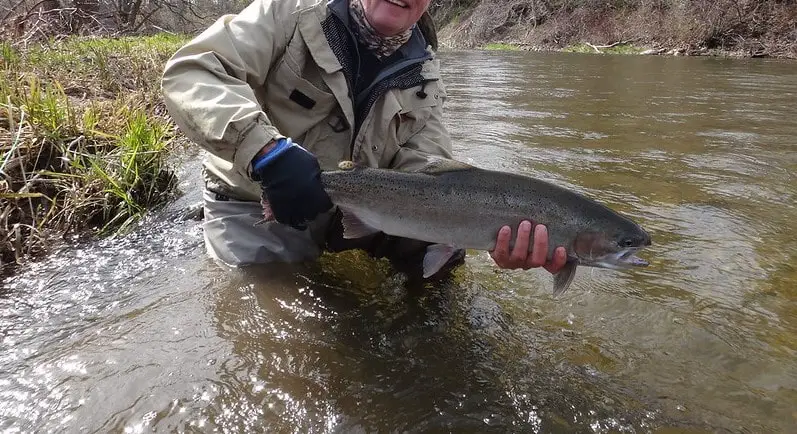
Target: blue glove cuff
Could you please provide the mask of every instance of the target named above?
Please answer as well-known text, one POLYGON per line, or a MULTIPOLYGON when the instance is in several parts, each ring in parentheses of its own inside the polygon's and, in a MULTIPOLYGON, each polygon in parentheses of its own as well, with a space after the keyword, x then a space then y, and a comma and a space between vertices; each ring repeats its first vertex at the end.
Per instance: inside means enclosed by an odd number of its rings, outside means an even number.
POLYGON ((293 144, 290 138, 281 138, 276 141, 276 145, 269 151, 265 154, 257 158, 252 161, 252 171, 256 172, 267 166, 271 162, 293 145, 293 144))

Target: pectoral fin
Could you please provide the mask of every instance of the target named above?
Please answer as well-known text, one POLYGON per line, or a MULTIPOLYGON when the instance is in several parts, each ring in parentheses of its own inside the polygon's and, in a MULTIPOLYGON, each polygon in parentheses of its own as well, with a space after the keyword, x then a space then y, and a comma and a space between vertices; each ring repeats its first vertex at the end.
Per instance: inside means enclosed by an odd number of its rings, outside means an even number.
POLYGON ((276 221, 269 203, 265 198, 261 198, 261 204, 263 212, 263 219, 259 221, 254 224, 256 226, 264 224, 269 222, 276 221))
POLYGON ((433 244, 428 247, 423 260, 423 277, 427 278, 437 273, 449 261, 456 251, 457 249, 451 245, 439 244, 433 244))
POLYGON ((577 265, 577 261, 568 261, 562 269, 558 273, 554 275, 554 288, 553 293, 554 297, 561 295, 568 289, 576 273, 577 265))
POLYGON ((343 229, 343 239, 353 239, 365 237, 379 232, 379 230, 370 226, 364 222, 353 213, 350 211, 341 208, 343 229))

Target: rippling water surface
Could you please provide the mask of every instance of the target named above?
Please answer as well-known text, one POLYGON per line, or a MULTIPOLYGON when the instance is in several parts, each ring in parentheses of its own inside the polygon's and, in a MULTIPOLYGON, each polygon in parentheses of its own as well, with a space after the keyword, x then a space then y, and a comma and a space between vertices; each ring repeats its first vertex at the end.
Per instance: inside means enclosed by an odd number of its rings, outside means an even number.
POLYGON ((283 431, 287 432, 372 431, 653 431, 666 428, 700 431, 790 432, 797 423, 797 192, 797 70, 794 63, 776 61, 517 53, 454 52, 441 54, 449 97, 447 116, 457 158, 487 168, 526 173, 582 191, 639 220, 651 233, 655 244, 645 252, 652 267, 633 272, 581 269, 570 292, 553 300, 550 276, 543 271, 513 272, 496 270, 485 253, 473 252, 451 281, 419 288, 408 284, 385 265, 351 254, 330 256, 305 267, 228 271, 204 257, 200 223, 175 217, 173 212, 197 200, 197 159, 189 157, 183 176, 186 196, 128 236, 65 249, 5 283, 0 296, 0 431, 283 431))

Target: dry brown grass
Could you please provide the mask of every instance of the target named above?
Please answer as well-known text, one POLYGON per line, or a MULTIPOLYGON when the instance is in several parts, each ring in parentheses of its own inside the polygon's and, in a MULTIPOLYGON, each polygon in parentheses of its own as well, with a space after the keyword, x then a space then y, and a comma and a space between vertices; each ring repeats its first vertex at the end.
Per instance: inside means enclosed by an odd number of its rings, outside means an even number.
POLYGON ((159 88, 159 80, 163 63, 185 38, 162 37, 109 39, 93 38, 68 38, 46 44, 20 48, 8 43, 0 44, 0 193, 0 275, 29 258, 41 255, 66 235, 93 233, 109 234, 128 228, 149 209, 165 202, 175 187, 174 176, 168 162, 174 128, 163 110, 159 88))

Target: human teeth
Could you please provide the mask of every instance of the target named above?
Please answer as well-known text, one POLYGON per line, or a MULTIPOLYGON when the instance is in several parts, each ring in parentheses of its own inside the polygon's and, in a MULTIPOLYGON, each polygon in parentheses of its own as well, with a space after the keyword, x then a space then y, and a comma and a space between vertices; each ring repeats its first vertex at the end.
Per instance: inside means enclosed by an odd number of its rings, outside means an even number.
POLYGON ((407 4, 401 1, 397 0, 386 0, 390 3, 398 6, 403 8, 408 6, 407 5, 407 4))

